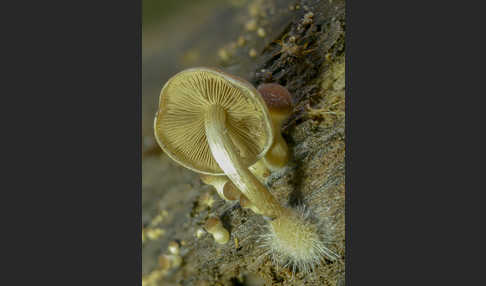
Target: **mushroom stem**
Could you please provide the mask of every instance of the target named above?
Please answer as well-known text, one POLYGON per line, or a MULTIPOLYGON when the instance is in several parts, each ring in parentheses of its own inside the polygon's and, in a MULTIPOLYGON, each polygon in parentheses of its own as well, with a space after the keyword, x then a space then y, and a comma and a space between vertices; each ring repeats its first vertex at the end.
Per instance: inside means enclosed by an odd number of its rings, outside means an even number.
POLYGON ((223 200, 228 201, 228 200, 224 195, 223 191, 224 187, 228 181, 228 179, 224 176, 216 176, 201 174, 203 175, 200 175, 201 180, 206 184, 211 185, 215 188, 218 194, 223 200))
POLYGON ((289 159, 289 155, 288 146, 281 134, 280 129, 281 126, 274 123, 273 126, 274 130, 274 142, 272 146, 267 153, 264 158, 264 162, 267 167, 273 171, 279 170, 284 167, 287 163, 289 159))
POLYGON ((242 193, 260 210, 263 215, 273 218, 278 217, 283 214, 285 210, 267 189, 249 170, 242 162, 231 139, 227 133, 226 124, 226 112, 220 105, 212 105, 205 111, 205 130, 208 143, 213 156, 216 161, 225 174, 242 193))

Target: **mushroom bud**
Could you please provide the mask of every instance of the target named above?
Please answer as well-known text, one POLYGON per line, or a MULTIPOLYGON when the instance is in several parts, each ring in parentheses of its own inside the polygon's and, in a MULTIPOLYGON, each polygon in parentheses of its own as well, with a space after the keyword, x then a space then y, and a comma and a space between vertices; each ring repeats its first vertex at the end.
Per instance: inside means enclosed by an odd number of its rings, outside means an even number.
POLYGON ((289 91, 284 87, 275 83, 267 83, 259 85, 258 90, 262 96, 269 110, 273 126, 274 143, 264 157, 264 161, 267 167, 272 170, 277 170, 285 166, 289 159, 289 153, 287 145, 281 134, 281 130, 282 124, 292 112, 292 100, 289 91))
POLYGON ((224 227, 220 219, 216 217, 210 217, 206 222, 204 226, 207 231, 207 232, 212 234, 215 241, 220 244, 224 244, 228 242, 229 238, 229 233, 224 227))
POLYGON ((168 249, 170 253, 174 255, 178 255, 179 254, 180 246, 178 242, 176 241, 171 241, 168 246, 168 249))

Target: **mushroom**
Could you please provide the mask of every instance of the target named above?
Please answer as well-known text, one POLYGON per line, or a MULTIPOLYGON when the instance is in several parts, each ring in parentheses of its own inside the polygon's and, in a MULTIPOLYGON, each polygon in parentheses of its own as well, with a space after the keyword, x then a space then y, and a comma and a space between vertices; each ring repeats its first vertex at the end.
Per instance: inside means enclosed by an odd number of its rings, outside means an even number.
POLYGON ((269 110, 273 126, 274 135, 274 143, 264 157, 264 163, 269 169, 274 171, 280 169, 286 165, 289 159, 289 154, 288 147, 280 132, 282 124, 292 112, 292 100, 289 91, 284 87, 275 83, 266 83, 258 86, 258 90, 262 96, 269 110))
POLYGON ((265 103, 257 90, 249 83, 244 80, 212 68, 193 68, 181 72, 172 77, 164 86, 161 92, 158 111, 154 122, 155 136, 158 143, 168 156, 183 166, 200 173, 210 175, 226 175, 241 192, 267 217, 278 217, 284 210, 263 184, 247 169, 265 155, 273 141, 272 123, 265 103))
POLYGON ((215 241, 220 244, 224 244, 228 242, 229 240, 229 233, 224 227, 220 219, 216 217, 210 217, 206 222, 204 226, 207 231, 208 232, 212 234, 215 241))
POLYGON ((238 200, 242 195, 241 193, 234 185, 231 181, 228 181, 224 186, 223 190, 223 194, 226 199, 232 201, 238 200))
POLYGON ((223 176, 214 176, 202 174, 201 173, 200 177, 202 181, 203 182, 208 185, 212 185, 216 190, 218 194, 222 199, 227 200, 223 194, 223 188, 228 181, 227 177, 223 176))
MULTIPOLYGON (((284 100, 275 98, 279 94, 284 94, 281 89, 274 86, 259 88, 263 93, 268 95, 267 103, 270 107, 275 118, 272 123, 266 104, 259 91, 246 81, 216 69, 201 67, 183 71, 170 78, 161 91, 158 110, 154 123, 155 138, 160 146, 170 158, 187 168, 202 174, 217 176, 225 175, 260 214, 267 218, 270 224, 266 242, 271 252, 278 253, 277 257, 285 257, 294 265, 316 265, 323 255, 331 256, 319 237, 318 228, 310 221, 293 209, 283 207, 255 175, 248 169, 265 155, 266 162, 273 166, 282 166, 288 158, 287 146, 281 137, 280 132, 274 132, 274 126, 279 128, 290 107, 283 104, 284 100), (274 143, 275 133, 279 139, 274 143), (266 156, 272 145, 272 152, 266 156)), ((226 243, 230 236, 218 219, 214 217, 206 224, 206 228, 219 243, 226 243)))
POLYGON ((180 250, 180 246, 178 242, 176 241, 171 241, 168 246, 168 249, 170 253, 174 255, 178 255, 180 250))

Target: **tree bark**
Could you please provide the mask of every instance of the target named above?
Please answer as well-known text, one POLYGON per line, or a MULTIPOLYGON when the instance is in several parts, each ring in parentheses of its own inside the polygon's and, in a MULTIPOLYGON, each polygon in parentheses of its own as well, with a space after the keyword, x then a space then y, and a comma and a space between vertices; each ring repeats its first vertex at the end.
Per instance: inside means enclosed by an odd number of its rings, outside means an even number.
MULTIPOLYGON (((209 13, 208 29, 200 28, 200 38, 214 30, 216 26, 227 25, 219 41, 207 40, 181 40, 177 42, 181 51, 180 64, 166 65, 167 71, 157 73, 155 66, 163 64, 166 58, 175 56, 169 51, 161 49, 160 54, 145 58, 144 72, 147 79, 144 83, 144 146, 142 166, 143 251, 143 277, 146 285, 344 285, 345 261, 345 159, 345 6, 344 1, 254 1, 233 1, 237 6, 216 9, 200 8, 209 13), (160 89, 169 76, 183 68, 198 65, 218 66, 228 72, 245 78, 256 86, 265 82, 276 82, 288 88, 293 97, 294 111, 283 126, 282 131, 292 156, 287 168, 269 175, 265 183, 281 204, 294 208, 306 208, 322 229, 327 247, 341 256, 339 261, 324 260, 311 275, 304 276, 299 272, 292 278, 288 268, 274 265, 269 257, 261 256, 266 250, 259 247, 258 238, 266 232, 264 219, 251 211, 240 207, 238 203, 231 204, 220 199, 215 190, 201 182, 198 174, 179 166, 162 153, 153 140, 151 127, 160 89), (223 245, 215 243, 211 235, 201 231, 205 221, 211 215, 219 216, 230 233, 230 242, 223 245), (179 241, 182 265, 164 271, 159 264, 159 256, 169 253, 167 247, 170 241, 179 241), (248 29, 253 19, 256 23, 257 29, 248 29), (245 41, 238 41, 241 35, 245 41), (257 54, 250 53, 253 48, 257 54)), ((186 31, 181 25, 179 33, 187 33, 185 39, 191 39, 190 22, 186 31)), ((184 13, 183 19, 190 21, 191 17, 184 13)), ((173 31, 165 35, 169 38, 173 31)))

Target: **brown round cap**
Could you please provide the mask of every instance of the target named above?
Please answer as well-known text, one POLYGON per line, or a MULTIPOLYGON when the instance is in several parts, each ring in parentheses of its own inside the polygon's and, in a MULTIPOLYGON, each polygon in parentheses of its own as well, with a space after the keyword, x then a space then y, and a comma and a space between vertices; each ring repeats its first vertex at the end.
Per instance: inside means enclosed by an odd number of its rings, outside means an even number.
POLYGON ((200 173, 211 175, 220 175, 224 174, 213 157, 207 142, 204 123, 205 113, 209 106, 214 105, 221 106, 226 113, 226 124, 227 132, 233 143, 243 164, 250 166, 265 155, 273 142, 273 134, 272 125, 266 105, 260 94, 251 84, 246 81, 213 68, 200 67, 185 70, 175 75, 169 79, 162 89, 159 101, 159 107, 154 124, 155 138, 162 149, 175 161, 187 168, 200 173))
POLYGON ((241 194, 241 192, 236 188, 232 182, 228 180, 224 186, 223 189, 223 194, 226 199, 229 200, 233 201, 234 200, 238 200, 241 194))
POLYGON ((207 219, 204 226, 205 228, 208 232, 212 233, 215 227, 220 227, 222 224, 221 220, 217 217, 211 217, 207 219))
POLYGON ((262 96, 267 106, 271 113, 278 113, 284 115, 289 115, 292 110, 292 98, 290 92, 283 86, 279 84, 275 83, 266 83, 258 86, 258 90, 262 96))

